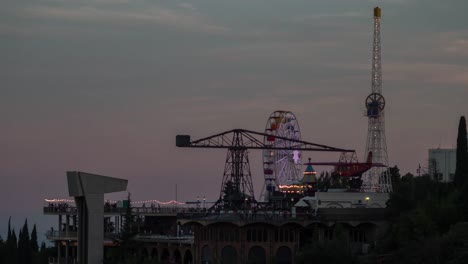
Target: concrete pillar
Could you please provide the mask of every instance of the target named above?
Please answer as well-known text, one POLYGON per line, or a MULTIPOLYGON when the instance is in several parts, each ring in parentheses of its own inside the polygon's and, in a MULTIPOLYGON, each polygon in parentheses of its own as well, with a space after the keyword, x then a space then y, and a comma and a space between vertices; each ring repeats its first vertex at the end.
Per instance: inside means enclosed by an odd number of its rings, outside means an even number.
POLYGON ((104 231, 103 223, 104 217, 104 193, 116 192, 126 190, 128 181, 127 180, 74 171, 72 172, 67 172, 69 195, 74 197, 78 212, 78 253, 77 259, 80 264, 99 264, 103 262, 103 253, 104 231))
POLYGON ((120 227, 119 228, 119 223, 118 219, 119 221, 119 216, 117 216, 119 215, 115 216, 115 220, 113 221, 115 221, 114 225, 115 229, 115 233, 119 233, 120 227))
POLYGON ((62 230, 62 216, 63 215, 59 214, 59 225, 58 227, 59 235, 62 230))
POLYGON ((61 241, 56 241, 58 253, 57 255, 58 261, 60 261, 61 255, 61 241))
POLYGON ((70 263, 68 261, 69 257, 69 241, 66 241, 65 252, 65 263, 68 264, 70 263))
POLYGON ((66 215, 66 224, 65 233, 66 237, 69 237, 69 233, 70 219, 69 220, 70 215, 66 215))

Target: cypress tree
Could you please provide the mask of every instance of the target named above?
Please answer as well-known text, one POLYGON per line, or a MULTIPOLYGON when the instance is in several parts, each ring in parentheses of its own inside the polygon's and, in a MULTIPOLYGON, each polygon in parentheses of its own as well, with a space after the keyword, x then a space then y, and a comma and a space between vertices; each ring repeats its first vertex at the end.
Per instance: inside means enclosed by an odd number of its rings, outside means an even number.
POLYGON ((119 240, 120 238, 120 244, 121 250, 119 251, 120 255, 118 258, 122 260, 128 259, 133 256, 136 247, 136 243, 133 239, 136 234, 135 217, 136 216, 132 211, 131 201, 129 192, 127 198, 128 202, 128 206, 125 213, 123 225, 120 235, 119 240))
POLYGON ((12 237, 11 230, 11 216, 9 217, 8 226, 7 241, 7 242, 11 240, 11 235, 12 237))
POLYGON ((32 252, 36 253, 40 250, 39 249, 37 238, 37 233, 36 226, 34 223, 33 229, 31 233, 31 248, 32 252))
POLYGON ((17 250, 18 243, 16 234, 14 228, 11 233, 10 242, 9 240, 8 247, 8 258, 7 256, 8 262, 6 262, 10 264, 14 264, 18 263, 18 248, 17 250))
POLYGON ((23 227, 20 233, 18 245, 18 264, 30 264, 32 261, 32 256, 31 243, 30 239, 29 234, 27 219, 26 219, 23 227))
POLYGON ((5 247, 5 254, 3 257, 3 259, 5 263, 9 263, 16 264, 17 262, 17 243, 15 231, 11 229, 11 218, 10 216, 8 223, 8 228, 7 239, 5 247))
POLYGON ((17 250, 17 260, 18 264, 24 264, 24 245, 23 247, 24 242, 24 238, 23 233, 21 228, 19 231, 17 245, 18 245, 17 250))
POLYGON ((5 254, 6 256, 6 243, 4 242, 2 237, 0 235, 0 263, 6 263, 5 254))
POLYGON ((459 123, 457 140, 456 159, 456 168, 454 180, 455 186, 460 186, 464 185, 467 181, 468 175, 468 153, 467 138, 466 121, 464 116, 462 116, 459 123))

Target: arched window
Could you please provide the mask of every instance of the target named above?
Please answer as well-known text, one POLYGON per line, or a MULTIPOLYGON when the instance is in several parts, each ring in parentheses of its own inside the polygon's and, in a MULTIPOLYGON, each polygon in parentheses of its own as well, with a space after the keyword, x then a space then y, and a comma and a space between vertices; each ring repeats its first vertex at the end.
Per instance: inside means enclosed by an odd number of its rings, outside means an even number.
POLYGON ((157 248, 153 248, 151 252, 151 259, 154 259, 159 260, 158 256, 159 257, 157 248))
POLYGON ((211 261, 211 251, 208 245, 206 245, 202 248, 202 252, 201 259, 202 263, 210 263, 211 261))
POLYGON ((162 253, 161 257, 161 261, 164 262, 168 261, 170 257, 170 253, 169 253, 168 249, 165 248, 162 253))
POLYGON ((181 263, 182 261, 182 259, 180 251, 177 249, 175 249, 173 253, 173 258, 176 264, 177 263, 181 263))
POLYGON ((257 264, 266 264, 266 255, 265 250, 263 247, 259 246, 255 246, 251 248, 250 249, 248 255, 248 263, 257 264))
POLYGON ((291 264, 292 262, 292 252, 290 248, 285 246, 283 246, 277 249, 276 256, 277 264, 291 264))
POLYGON ((231 246, 227 246, 223 248, 221 252, 221 259, 223 264, 237 264, 237 252, 235 248, 231 246))
POLYGON ((187 249, 185 252, 184 256, 183 261, 184 264, 192 264, 194 263, 193 258, 192 252, 191 251, 187 249))

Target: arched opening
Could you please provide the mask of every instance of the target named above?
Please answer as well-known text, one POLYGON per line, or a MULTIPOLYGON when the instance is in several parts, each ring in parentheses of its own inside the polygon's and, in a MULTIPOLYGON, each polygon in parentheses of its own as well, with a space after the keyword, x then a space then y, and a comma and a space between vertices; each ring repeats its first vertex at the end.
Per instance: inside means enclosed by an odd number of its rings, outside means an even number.
POLYGON ((211 263, 211 251, 208 245, 206 245, 202 248, 201 263, 203 264, 207 264, 211 263))
POLYGON ((343 206, 341 204, 337 203, 331 203, 329 204, 328 204, 326 208, 343 208, 343 206))
POLYGON ((235 248, 231 246, 227 246, 223 248, 221 252, 221 260, 223 264, 237 264, 237 252, 235 248))
POLYGON ((285 246, 283 246, 277 249, 276 256, 277 264, 291 264, 292 262, 292 253, 290 248, 285 246))
POLYGON ((185 255, 184 253, 183 263, 186 264, 192 264, 194 263, 193 258, 192 252, 190 250, 186 250, 185 255))
POLYGON ((257 246, 253 246, 255 247, 250 248, 248 255, 248 263, 251 264, 266 264, 266 255, 265 250, 263 247, 257 246))
POLYGON ((161 258, 161 262, 166 262, 168 261, 170 257, 170 253, 169 253, 168 249, 165 248, 162 253, 161 258))
POLYGON ((182 264, 182 259, 180 251, 177 249, 175 249, 173 253, 173 259, 174 263, 180 264, 181 262, 182 264))
POLYGON ((147 249, 145 248, 141 248, 140 253, 140 257, 139 255, 140 261, 143 261, 149 259, 149 255, 147 249))
POLYGON ((157 248, 153 248, 151 252, 151 259, 153 260, 157 259, 155 260, 159 260, 158 256, 159 258, 159 256, 157 248))

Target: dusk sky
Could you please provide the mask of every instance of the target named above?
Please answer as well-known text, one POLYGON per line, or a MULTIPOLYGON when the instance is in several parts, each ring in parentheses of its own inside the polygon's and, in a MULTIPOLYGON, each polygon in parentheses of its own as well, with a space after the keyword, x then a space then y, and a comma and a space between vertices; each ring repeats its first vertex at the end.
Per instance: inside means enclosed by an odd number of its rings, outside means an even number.
MULTIPOLYGON (((66 171, 78 170, 128 179, 133 200, 156 199, 164 201, 174 199, 177 184, 179 201, 193 200, 205 194, 208 200, 215 200, 219 194, 226 152, 222 150, 196 149, 176 149, 175 134, 189 134, 196 139, 234 128, 263 131, 269 115, 276 110, 291 110, 299 120, 303 140, 356 150, 363 160, 368 121, 364 114, 364 100, 370 92, 373 17, 372 7, 382 6, 382 46, 383 94, 386 99, 386 134, 390 165, 397 165, 403 173, 415 173, 418 165, 427 166, 428 148, 454 148, 459 117, 468 113, 468 2, 464 0, 388 0, 384 1, 350 0, 191 0, 3 0, 0 12, 0 121, 1 127, 0 148, 0 233, 5 239, 5 228, 10 214, 17 226, 27 217, 45 230, 49 221, 56 221, 56 217, 42 215, 43 198, 67 198, 66 171)), ((250 151, 255 191, 259 194, 263 179, 261 151, 250 151)), ((321 154, 307 153, 302 156, 322 161, 321 154)), ((125 193, 109 197, 123 199, 125 193)))

